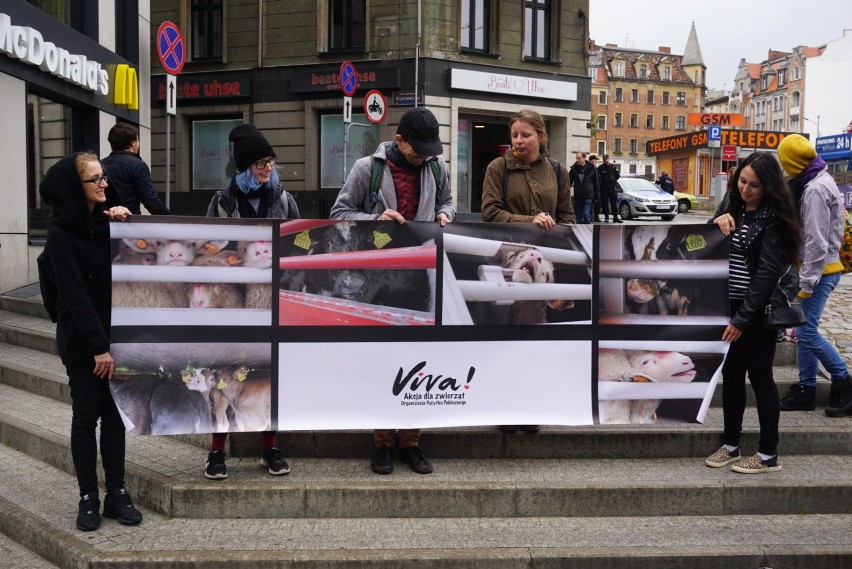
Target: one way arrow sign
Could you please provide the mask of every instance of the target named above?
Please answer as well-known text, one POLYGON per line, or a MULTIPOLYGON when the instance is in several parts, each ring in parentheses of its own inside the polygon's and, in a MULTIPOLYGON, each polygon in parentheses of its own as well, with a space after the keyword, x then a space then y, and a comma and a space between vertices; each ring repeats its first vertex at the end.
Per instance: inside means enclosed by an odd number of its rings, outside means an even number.
POLYGON ((176 76, 172 74, 166 74, 166 113, 172 116, 176 116, 176 100, 177 96, 176 87, 176 76))
POLYGON ((343 101, 343 119, 344 123, 352 123, 352 96, 344 96, 343 101))

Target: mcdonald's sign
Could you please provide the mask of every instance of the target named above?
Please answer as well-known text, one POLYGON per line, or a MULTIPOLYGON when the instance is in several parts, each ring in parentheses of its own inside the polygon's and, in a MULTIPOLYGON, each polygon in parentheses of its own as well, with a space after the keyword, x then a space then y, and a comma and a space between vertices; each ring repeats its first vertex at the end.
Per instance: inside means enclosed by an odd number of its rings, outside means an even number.
POLYGON ((139 94, 137 73, 136 69, 126 64, 118 64, 115 69, 113 96, 113 102, 117 105, 125 106, 131 110, 139 110, 139 94))

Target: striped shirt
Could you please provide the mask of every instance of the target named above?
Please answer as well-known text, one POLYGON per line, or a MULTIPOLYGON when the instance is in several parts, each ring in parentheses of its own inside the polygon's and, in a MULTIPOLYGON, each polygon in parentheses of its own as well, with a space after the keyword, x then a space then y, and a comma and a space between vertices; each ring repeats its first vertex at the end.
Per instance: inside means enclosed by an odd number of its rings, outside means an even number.
POLYGON ((755 211, 746 211, 742 217, 740 225, 732 234, 729 255, 729 295, 731 299, 736 299, 740 300, 744 299, 748 290, 750 282, 750 277, 745 260, 745 239, 749 225, 754 221, 755 211))

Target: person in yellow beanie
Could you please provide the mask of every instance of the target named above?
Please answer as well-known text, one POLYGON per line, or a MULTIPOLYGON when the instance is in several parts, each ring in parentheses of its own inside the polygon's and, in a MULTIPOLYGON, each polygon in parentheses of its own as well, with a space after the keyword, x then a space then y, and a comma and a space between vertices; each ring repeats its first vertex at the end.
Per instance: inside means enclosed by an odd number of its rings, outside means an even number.
POLYGON ((784 137, 778 148, 778 157, 786 173, 791 176, 790 186, 798 203, 803 229, 802 265, 800 269, 800 300, 807 322, 796 328, 799 383, 791 387, 780 403, 781 410, 815 410, 816 377, 820 362, 830 374, 832 383, 830 401, 825 410, 826 416, 841 417, 852 411, 852 382, 847 365, 831 343, 819 333, 818 325, 828 297, 840 281, 842 267, 839 256, 845 218, 843 200, 834 180, 828 172, 826 163, 818 156, 812 143, 805 137, 796 134, 784 137))

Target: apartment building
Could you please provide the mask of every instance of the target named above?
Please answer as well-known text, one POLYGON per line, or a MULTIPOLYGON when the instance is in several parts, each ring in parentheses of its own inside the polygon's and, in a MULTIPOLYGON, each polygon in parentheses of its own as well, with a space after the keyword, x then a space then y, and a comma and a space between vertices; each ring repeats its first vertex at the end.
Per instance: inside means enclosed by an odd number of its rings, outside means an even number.
POLYGON ((679 189, 692 188, 690 169, 688 161, 661 166, 656 156, 646 153, 646 144, 652 140, 693 129, 687 126, 687 113, 700 112, 704 100, 706 67, 703 62, 696 31, 693 24, 683 55, 674 54, 669 46, 661 46, 656 50, 621 47, 615 44, 591 45, 590 74, 592 81, 592 100, 593 130, 589 150, 599 155, 607 153, 623 173, 654 177, 661 168, 668 169, 679 189))

